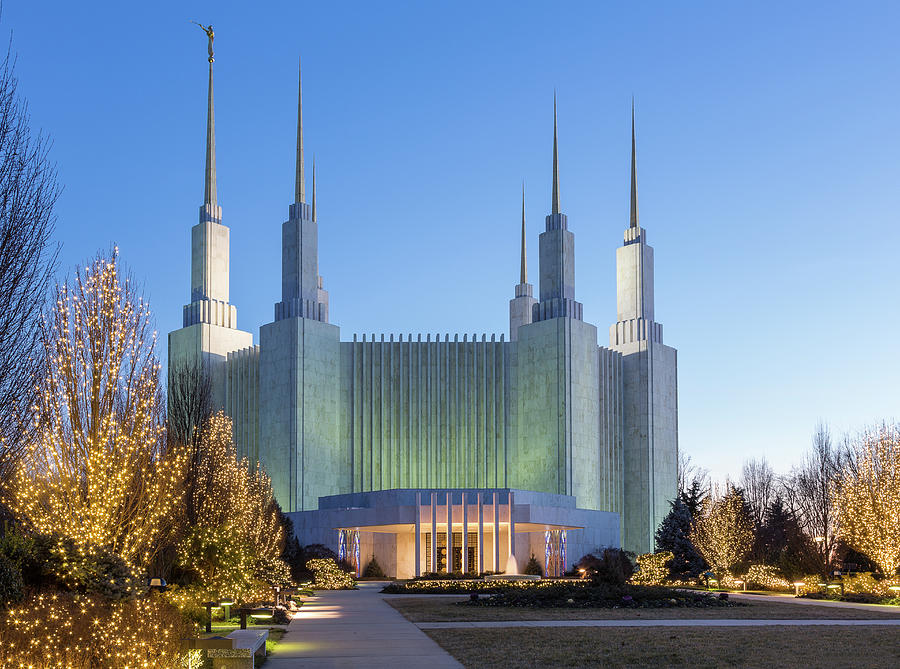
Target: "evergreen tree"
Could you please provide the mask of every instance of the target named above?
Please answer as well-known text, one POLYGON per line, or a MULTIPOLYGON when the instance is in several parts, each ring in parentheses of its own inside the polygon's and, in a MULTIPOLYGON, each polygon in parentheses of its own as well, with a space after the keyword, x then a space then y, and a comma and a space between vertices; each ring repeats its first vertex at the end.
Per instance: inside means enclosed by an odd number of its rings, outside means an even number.
POLYGON ((696 517, 702 503, 707 496, 707 491, 703 489, 701 481, 695 478, 689 487, 679 493, 679 500, 687 506, 688 511, 692 518, 696 517))
POLYGON ((688 502, 680 496, 676 500, 670 503, 671 509, 662 522, 656 533, 656 545, 658 551, 671 551, 674 556, 667 565, 673 578, 687 578, 697 576, 707 568, 707 564, 692 543, 689 537, 693 518, 688 502))
POLYGON ((765 563, 779 568, 788 579, 800 578, 806 574, 817 572, 820 568, 815 546, 808 536, 803 532, 795 515, 785 507, 782 499, 779 495, 770 504, 766 510, 764 522, 759 532, 758 543, 759 558, 765 563))

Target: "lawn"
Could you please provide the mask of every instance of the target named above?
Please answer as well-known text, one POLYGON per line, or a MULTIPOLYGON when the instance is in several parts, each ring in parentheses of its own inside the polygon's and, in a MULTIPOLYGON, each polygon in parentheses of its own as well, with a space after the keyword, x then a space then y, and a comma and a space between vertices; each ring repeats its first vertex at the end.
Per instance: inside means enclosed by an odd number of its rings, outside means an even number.
POLYGON ((900 618, 900 610, 896 613, 873 611, 836 607, 794 605, 789 600, 784 603, 756 602, 746 602, 746 606, 739 606, 723 608, 667 608, 651 609, 563 608, 487 607, 460 605, 454 602, 465 601, 466 596, 455 600, 447 597, 434 598, 416 597, 385 597, 386 601, 412 622, 530 620, 643 619, 704 619, 717 618, 740 619, 885 619, 900 618))
MULTIPOLYGON (((525 628, 429 630, 425 632, 466 667, 503 667, 509 669, 539 667, 690 667, 694 669, 713 667, 802 667, 806 668, 863 667, 870 669, 894 669, 900 665, 900 646, 896 627, 826 627, 804 628, 757 627, 753 628, 666 629, 626 628, 525 628)), ((734 613, 733 608, 722 613, 734 613)))

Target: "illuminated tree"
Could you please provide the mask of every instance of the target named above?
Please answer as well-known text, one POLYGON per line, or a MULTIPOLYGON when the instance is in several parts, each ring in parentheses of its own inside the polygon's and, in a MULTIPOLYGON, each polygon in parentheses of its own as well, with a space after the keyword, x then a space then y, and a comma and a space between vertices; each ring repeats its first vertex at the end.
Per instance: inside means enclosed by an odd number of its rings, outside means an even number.
POLYGON ((672 556, 668 564, 671 576, 677 578, 686 578, 699 576, 707 566, 706 563, 690 540, 691 528, 694 519, 688 506, 683 499, 685 493, 681 493, 671 504, 670 511, 663 520, 655 535, 657 550, 670 552, 672 556))
POLYGON ((876 429, 865 432, 851 447, 835 482, 834 509, 839 521, 844 542, 872 559, 887 577, 893 575, 900 566, 900 428, 896 425, 883 425, 876 429))
POLYGON ((700 511, 692 526, 691 541, 706 561, 716 570, 730 573, 734 566, 746 559, 754 539, 752 524, 746 503, 739 491, 731 487, 727 494, 718 500, 710 496, 703 501, 700 511))
POLYGON ((121 277, 117 251, 107 256, 99 255, 89 267, 76 270, 73 280, 57 287, 55 304, 41 328, 41 375, 32 436, 15 475, 9 505, 22 521, 39 533, 62 535, 81 545, 92 544, 114 552, 135 568, 149 564, 175 523, 176 511, 182 504, 185 455, 165 448, 164 413, 154 332, 147 306, 128 277, 121 277))
POLYGON ((200 431, 196 464, 188 476, 189 499, 186 508, 187 535, 179 547, 179 561, 182 566, 194 572, 210 596, 246 596, 254 587, 254 578, 269 583, 282 583, 290 580, 289 568, 280 558, 284 544, 284 533, 279 511, 272 492, 270 479, 259 467, 251 469, 248 460, 238 460, 232 437, 232 422, 222 411, 210 417, 200 431))

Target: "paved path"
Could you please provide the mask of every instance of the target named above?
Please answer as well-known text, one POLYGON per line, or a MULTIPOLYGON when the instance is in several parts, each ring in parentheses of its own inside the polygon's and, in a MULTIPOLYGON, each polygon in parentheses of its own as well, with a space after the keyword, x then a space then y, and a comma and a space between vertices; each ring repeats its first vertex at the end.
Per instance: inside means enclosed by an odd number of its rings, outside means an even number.
POLYGON ((900 607, 892 605, 884 605, 822 600, 803 598, 798 598, 793 595, 785 594, 759 595, 735 593, 730 593, 731 598, 747 601, 764 601, 785 604, 803 605, 827 607, 846 608, 873 611, 879 611, 895 613, 900 617, 900 607))
POLYGON ((877 619, 859 620, 841 619, 833 620, 811 619, 787 620, 767 619, 669 619, 649 620, 554 620, 532 621, 493 621, 471 622, 430 622, 416 623, 420 629, 455 629, 527 627, 531 628, 542 627, 745 627, 774 626, 870 626, 875 625, 900 626, 900 619, 877 619))
POLYGON ((435 669, 453 668, 458 669, 462 666, 418 628, 382 599, 379 592, 383 584, 368 585, 362 582, 358 591, 320 591, 316 597, 304 598, 303 605, 265 665, 266 669, 285 669, 297 667, 356 667, 401 669, 408 667, 435 669))

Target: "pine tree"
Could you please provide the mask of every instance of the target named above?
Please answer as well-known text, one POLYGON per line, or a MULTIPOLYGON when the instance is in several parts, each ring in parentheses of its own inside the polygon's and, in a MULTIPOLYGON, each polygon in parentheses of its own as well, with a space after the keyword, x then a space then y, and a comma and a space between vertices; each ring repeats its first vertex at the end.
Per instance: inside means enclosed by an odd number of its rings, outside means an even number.
POLYGON ((692 518, 696 517, 703 501, 707 496, 707 491, 703 489, 701 482, 695 478, 688 489, 679 493, 679 498, 687 507, 692 518))
POLYGON ((689 538, 693 516, 686 501, 680 497, 669 504, 672 508, 662 522, 656 533, 656 543, 658 551, 671 551, 675 557, 668 563, 671 576, 675 578, 686 578, 696 576, 703 572, 707 566, 706 562, 700 555, 689 538))
POLYGON ((788 579, 799 578, 806 574, 816 572, 819 568, 815 546, 807 535, 803 532, 795 515, 785 507, 780 496, 774 499, 766 510, 764 521, 759 533, 758 550, 761 559, 764 563, 778 567, 788 579))

